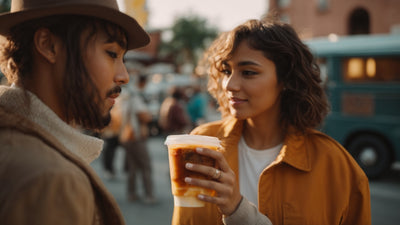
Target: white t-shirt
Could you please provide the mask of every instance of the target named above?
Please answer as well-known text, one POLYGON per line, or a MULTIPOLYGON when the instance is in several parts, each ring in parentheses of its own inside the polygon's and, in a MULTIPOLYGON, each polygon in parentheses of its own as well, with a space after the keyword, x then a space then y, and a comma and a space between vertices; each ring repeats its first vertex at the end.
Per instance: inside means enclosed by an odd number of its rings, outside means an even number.
POLYGON ((275 160, 279 153, 283 145, 283 143, 271 148, 262 150, 256 150, 248 147, 242 135, 240 139, 238 146, 239 156, 239 180, 240 190, 241 194, 258 207, 258 185, 259 177, 263 170, 275 160))

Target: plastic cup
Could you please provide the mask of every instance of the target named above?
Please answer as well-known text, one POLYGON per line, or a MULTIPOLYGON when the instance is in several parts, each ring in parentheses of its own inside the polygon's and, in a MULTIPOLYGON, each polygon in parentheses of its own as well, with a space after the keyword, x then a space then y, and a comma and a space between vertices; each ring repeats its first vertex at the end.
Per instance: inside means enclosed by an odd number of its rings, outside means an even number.
POLYGON ((200 155, 195 151, 197 147, 208 148, 214 150, 219 151, 221 147, 219 139, 215 137, 200 135, 192 135, 185 134, 181 135, 169 135, 166 139, 165 143, 168 147, 169 162, 172 193, 174 197, 174 205, 182 207, 203 207, 206 203, 198 199, 197 194, 214 195, 214 191, 212 190, 199 187, 187 184, 184 180, 187 177, 206 179, 211 179, 210 177, 196 172, 190 171, 185 168, 185 164, 189 162, 195 164, 201 164, 213 167, 216 166, 215 160, 209 157, 200 155))

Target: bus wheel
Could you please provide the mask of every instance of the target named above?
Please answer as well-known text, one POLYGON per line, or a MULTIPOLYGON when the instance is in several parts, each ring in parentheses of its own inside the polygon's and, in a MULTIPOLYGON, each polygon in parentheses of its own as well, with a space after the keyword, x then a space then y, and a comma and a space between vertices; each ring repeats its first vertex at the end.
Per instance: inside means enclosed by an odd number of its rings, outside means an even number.
POLYGON ((380 138, 374 135, 370 134, 363 134, 352 139, 348 145, 347 149, 355 159, 360 166, 364 171, 368 177, 372 179, 377 178, 384 173, 390 168, 391 164, 391 157, 390 150, 387 144, 380 138))

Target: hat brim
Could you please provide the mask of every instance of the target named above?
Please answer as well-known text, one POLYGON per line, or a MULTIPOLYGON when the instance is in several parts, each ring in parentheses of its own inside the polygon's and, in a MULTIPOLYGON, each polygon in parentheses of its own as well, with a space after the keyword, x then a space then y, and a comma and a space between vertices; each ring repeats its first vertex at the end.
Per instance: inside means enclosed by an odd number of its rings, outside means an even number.
POLYGON ((12 27, 26 21, 38 18, 55 15, 77 15, 90 16, 109 21, 121 27, 127 34, 127 49, 129 50, 142 47, 146 45, 150 42, 150 37, 137 22, 135 19, 117 10, 105 7, 94 5, 77 4, 75 5, 67 5, 56 7, 35 9, 10 13, 6 13, 0 14, 0 18, 2 22, 0 29, 0 35, 7 35, 12 27))

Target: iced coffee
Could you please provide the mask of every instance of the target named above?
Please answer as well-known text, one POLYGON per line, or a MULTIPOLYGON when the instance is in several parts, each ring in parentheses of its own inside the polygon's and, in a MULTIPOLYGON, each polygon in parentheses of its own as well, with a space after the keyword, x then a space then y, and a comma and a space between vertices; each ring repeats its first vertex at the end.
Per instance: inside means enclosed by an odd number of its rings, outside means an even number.
POLYGON ((219 151, 221 148, 219 139, 215 137, 199 135, 189 135, 185 134, 183 135, 171 135, 167 137, 165 143, 168 147, 170 172, 172 193, 174 196, 174 203, 176 206, 187 207, 202 207, 206 204, 202 201, 197 199, 197 195, 201 194, 210 195, 214 195, 213 190, 202 188, 185 183, 184 178, 188 177, 204 179, 211 179, 211 178, 203 174, 187 170, 185 167, 185 163, 201 164, 213 167, 216 166, 215 159, 195 153, 197 147, 207 148, 219 151))

